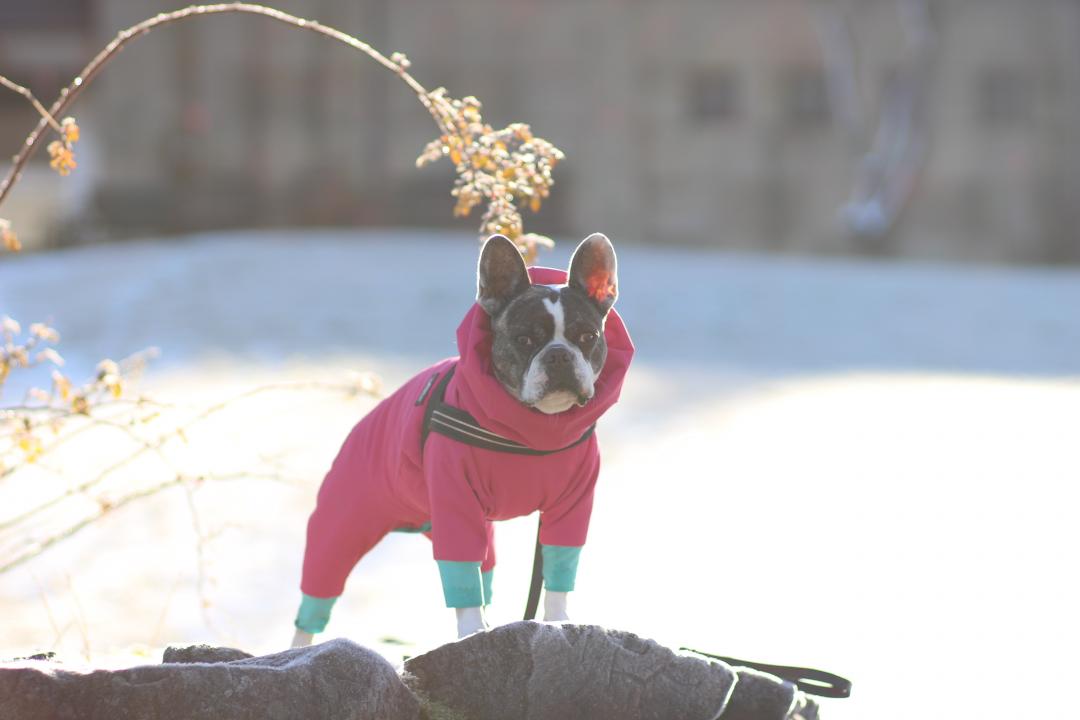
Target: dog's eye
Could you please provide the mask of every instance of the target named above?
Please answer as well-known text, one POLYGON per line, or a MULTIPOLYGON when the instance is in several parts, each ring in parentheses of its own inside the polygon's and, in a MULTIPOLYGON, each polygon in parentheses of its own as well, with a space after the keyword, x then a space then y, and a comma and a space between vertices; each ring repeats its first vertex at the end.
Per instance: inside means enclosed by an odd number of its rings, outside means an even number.
POLYGON ((591 343, 598 339, 599 335, 597 331, 591 331, 584 333, 580 336, 579 341, 582 345, 591 343))
POLYGON ((516 341, 519 346, 523 348, 531 348, 533 344, 533 341, 531 337, 527 335, 522 335, 517 337, 516 341))

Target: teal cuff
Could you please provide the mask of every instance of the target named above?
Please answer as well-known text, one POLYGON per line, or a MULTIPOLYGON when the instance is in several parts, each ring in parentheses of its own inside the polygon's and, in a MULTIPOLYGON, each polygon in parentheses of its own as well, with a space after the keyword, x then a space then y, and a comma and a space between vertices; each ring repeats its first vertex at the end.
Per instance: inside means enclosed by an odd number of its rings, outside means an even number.
POLYGON ((581 547, 542 545, 542 552, 544 585, 547 590, 557 592, 568 592, 574 589, 581 547))
POLYGON ((484 605, 484 586, 480 570, 481 562, 436 560, 439 569, 446 605, 451 608, 479 607, 484 605))
POLYGON ((301 603, 295 623, 296 628, 309 633, 316 634, 324 631, 330 617, 332 609, 338 598, 319 598, 303 594, 301 603))
POLYGON ((481 573, 483 592, 484 605, 490 605, 492 601, 493 570, 489 570, 481 573))
POLYGON ((430 520, 417 527, 399 527, 392 530, 392 532, 411 533, 417 534, 431 532, 432 530, 432 526, 430 520))

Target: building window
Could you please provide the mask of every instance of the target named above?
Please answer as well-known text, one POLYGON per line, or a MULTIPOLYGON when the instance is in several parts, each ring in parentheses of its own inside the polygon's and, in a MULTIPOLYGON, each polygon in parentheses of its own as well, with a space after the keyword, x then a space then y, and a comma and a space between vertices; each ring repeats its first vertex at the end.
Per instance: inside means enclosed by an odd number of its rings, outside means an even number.
POLYGON ((831 116, 827 81, 823 70, 808 68, 799 68, 788 72, 783 79, 783 111, 788 125, 793 128, 817 128, 827 126, 831 116))
POLYGON ((738 114, 738 79, 735 71, 730 68, 712 68, 714 69, 699 70, 692 74, 689 85, 689 108, 692 119, 699 124, 717 124, 730 122, 736 119, 738 114))
POLYGON ((988 68, 981 72, 977 82, 976 110, 979 122, 985 127, 998 128, 1018 127, 1029 119, 1033 101, 1033 89, 1021 71, 1008 68, 988 68))

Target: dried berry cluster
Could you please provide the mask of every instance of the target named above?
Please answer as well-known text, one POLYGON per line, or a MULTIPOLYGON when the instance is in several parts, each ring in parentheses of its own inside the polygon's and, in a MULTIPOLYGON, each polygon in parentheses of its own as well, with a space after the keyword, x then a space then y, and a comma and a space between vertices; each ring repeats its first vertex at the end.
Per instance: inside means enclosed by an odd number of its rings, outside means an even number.
POLYGON ((11 252, 17 252, 21 250, 21 244, 11 226, 10 222, 6 219, 0 218, 0 248, 4 249, 11 252))
POLYGON ((55 140, 48 145, 47 150, 50 156, 50 166, 62 176, 67 176, 71 170, 77 167, 74 157, 73 146, 80 138, 80 130, 73 117, 66 117, 60 122, 61 134, 61 139, 55 140))
MULTIPOLYGON (((74 144, 80 139, 80 129, 73 117, 66 117, 58 124, 46 113, 45 118, 61 138, 52 141, 47 148, 50 158, 50 166, 62 176, 67 176, 77 165, 74 155, 74 144)), ((0 218, 0 249, 12 252, 18 252, 23 248, 8 219, 0 218)))
MULTIPOLYGON (((34 462, 42 451, 43 445, 37 430, 41 424, 48 424, 57 432, 61 418, 71 415, 88 415, 93 407, 123 395, 126 374, 117 362, 107 359, 98 364, 93 379, 77 387, 61 370, 65 362, 54 346, 60 341, 59 332, 43 323, 31 324, 27 337, 23 337, 20 323, 5 315, 0 320, 0 335, 3 341, 0 347, 0 397, 9 374, 15 369, 28 369, 40 366, 51 366, 51 387, 47 390, 36 387, 30 389, 22 406, 0 408, 0 474, 4 468, 4 456, 13 450, 20 450, 26 462, 34 462), (48 413, 35 412, 49 409, 48 413)), ((124 361, 129 373, 145 362, 146 355, 140 355, 124 361)))
POLYGON ((428 144, 417 161, 418 168, 445 156, 454 164, 458 176, 451 194, 456 198, 454 216, 467 216, 480 202, 488 205, 481 219, 480 235, 502 234, 518 244, 529 261, 534 259, 539 246, 552 247, 550 238, 523 231, 521 208, 527 207, 536 213, 549 195, 553 183, 552 170, 565 155, 548 141, 533 135, 528 125, 518 122, 496 131, 482 119, 480 101, 471 96, 460 100, 447 97, 445 89, 439 88, 428 94, 429 108, 443 131, 442 135, 428 144))

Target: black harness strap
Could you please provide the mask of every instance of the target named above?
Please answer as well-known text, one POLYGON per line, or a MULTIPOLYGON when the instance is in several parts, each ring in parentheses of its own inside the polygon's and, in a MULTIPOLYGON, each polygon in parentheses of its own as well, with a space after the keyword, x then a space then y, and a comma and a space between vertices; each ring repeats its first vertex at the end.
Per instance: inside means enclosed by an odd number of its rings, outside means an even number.
POLYGON ((446 403, 445 398, 446 389, 456 369, 456 365, 452 365, 444 374, 432 391, 432 387, 439 374, 431 376, 416 402, 417 406, 427 400, 421 436, 421 448, 432 431, 468 445, 498 452, 535 456, 550 455, 570 449, 588 440, 594 432, 595 425, 589 427, 581 437, 567 446, 553 450, 537 450, 485 429, 467 412, 446 403))
MULTIPOLYGON (((427 401, 423 420, 421 436, 421 453, 431 431, 468 445, 498 452, 535 456, 549 455, 570 449, 588 440, 594 433, 595 425, 590 426, 580 438, 565 447, 549 451, 537 450, 485 429, 467 412, 447 404, 445 400, 446 389, 456 369, 456 363, 444 372, 440 380, 437 373, 429 378, 415 404, 419 406, 427 401)), ((542 581, 542 555, 538 527, 533 569, 524 620, 531 620, 535 618, 539 600, 542 581)))

